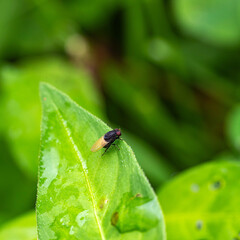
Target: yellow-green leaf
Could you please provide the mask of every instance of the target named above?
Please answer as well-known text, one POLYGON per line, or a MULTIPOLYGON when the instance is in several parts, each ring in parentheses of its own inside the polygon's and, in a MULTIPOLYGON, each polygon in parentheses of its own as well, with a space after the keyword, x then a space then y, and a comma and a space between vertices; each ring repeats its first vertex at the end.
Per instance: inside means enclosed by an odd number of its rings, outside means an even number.
POLYGON ((117 148, 111 147, 106 154, 102 157, 103 149, 94 153, 90 151, 91 147, 97 139, 111 129, 99 119, 83 109, 65 95, 49 85, 43 83, 40 90, 43 109, 42 132, 40 159, 37 208, 38 235, 39 240, 68 239, 100 239, 104 240, 117 239, 153 239, 165 239, 164 223, 161 209, 155 194, 139 166, 131 149, 124 141, 117 141, 120 152, 117 148))
POLYGON ((202 165, 189 170, 175 178, 163 187, 159 193, 159 199, 162 205, 165 217, 168 240, 185 239, 183 240, 203 239, 232 240, 239 239, 240 227, 240 177, 240 161, 219 161, 202 165))

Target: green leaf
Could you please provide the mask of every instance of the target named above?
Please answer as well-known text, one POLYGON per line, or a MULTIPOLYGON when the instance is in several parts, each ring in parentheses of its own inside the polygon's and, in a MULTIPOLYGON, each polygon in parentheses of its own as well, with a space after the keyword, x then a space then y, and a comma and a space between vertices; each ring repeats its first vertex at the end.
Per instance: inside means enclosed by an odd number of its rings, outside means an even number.
POLYGON ((207 1, 197 0, 193 1, 191 0, 173 0, 173 7, 175 14, 177 22, 181 27, 184 31, 202 40, 215 44, 232 46, 234 44, 238 44, 240 39, 239 24, 239 14, 240 6, 238 0, 227 1, 223 0, 211 0, 207 1))
POLYGON ((206 164, 189 170, 178 176, 163 187, 160 191, 158 195, 162 205, 166 222, 167 234, 169 240, 182 239, 186 240, 199 239, 216 239, 220 240, 233 239, 238 239, 240 231, 240 190, 239 186, 240 182, 239 178, 240 172, 240 161, 220 161, 206 164))
POLYGON ((15 162, 12 156, 5 138, 0 134, 0 154, 1 158, 0 163, 0 197, 0 226, 4 222, 16 216, 33 208, 35 202, 36 190, 36 181, 28 178, 24 174, 19 168, 15 162))
POLYGON ((227 122, 227 134, 230 142, 239 152, 240 150, 240 106, 236 106, 232 111, 229 116, 227 122))
POLYGON ((21 56, 25 57, 31 55, 37 55, 40 53, 52 52, 63 48, 67 37, 75 32, 77 27, 73 22, 71 17, 66 16, 66 7, 58 1, 52 1, 47 4, 42 3, 38 0, 9 0, 9 1, 0 1, 0 9, 4 9, 1 14, 0 23, 0 55, 1 57, 15 58, 21 56), (4 27, 8 25, 8 28, 4 27))
POLYGON ((92 31, 96 31, 97 28, 102 26, 105 24, 109 24, 106 22, 111 21, 111 18, 114 11, 119 4, 117 1, 111 0, 92 0, 90 5, 88 1, 84 1, 72 0, 74 1, 62 2, 71 20, 75 20, 79 25, 85 29, 91 30, 92 31))
POLYGON ((12 221, 4 225, 0 230, 0 239, 3 240, 37 240, 37 235, 36 220, 36 216, 35 212, 31 212, 12 221))
POLYGON ((186 68, 184 59, 183 54, 180 48, 177 44, 170 40, 158 37, 154 37, 149 40, 146 45, 146 54, 149 59, 160 66, 165 68, 168 71, 175 71, 179 74, 186 76, 186 68))
POLYGON ((49 85, 41 84, 40 90, 43 109, 42 131, 37 206, 37 216, 39 240, 66 239, 165 239, 163 216, 157 199, 145 176, 140 168, 130 147, 123 141, 118 141, 118 146, 121 150, 111 147, 106 154, 102 156, 103 150, 93 153, 90 150, 95 141, 110 129, 103 122, 80 107, 69 98, 49 85))
POLYGON ((60 88, 65 90, 75 101, 83 106, 91 112, 99 116, 102 116, 102 111, 101 98, 95 88, 89 75, 82 69, 76 69, 68 63, 60 59, 51 59, 33 60, 23 63, 18 68, 6 66, 2 69, 2 92, 3 103, 2 116, 0 123, 4 129, 13 154, 16 161, 24 172, 35 178, 37 177, 37 160, 39 148, 41 111, 38 90, 39 82, 43 80, 51 83, 60 88))

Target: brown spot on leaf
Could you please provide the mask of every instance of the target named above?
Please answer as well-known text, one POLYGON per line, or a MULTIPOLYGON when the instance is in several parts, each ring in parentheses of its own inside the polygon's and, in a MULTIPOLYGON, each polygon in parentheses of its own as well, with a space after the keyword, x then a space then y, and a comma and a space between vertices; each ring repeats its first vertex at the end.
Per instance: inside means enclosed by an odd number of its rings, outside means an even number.
POLYGON ((136 198, 141 198, 142 196, 142 194, 141 193, 137 193, 136 195, 130 198, 130 200, 134 200, 136 198))
POLYGON ((120 213, 116 212, 112 215, 111 222, 111 223, 114 227, 116 225, 119 218, 119 214, 120 213))

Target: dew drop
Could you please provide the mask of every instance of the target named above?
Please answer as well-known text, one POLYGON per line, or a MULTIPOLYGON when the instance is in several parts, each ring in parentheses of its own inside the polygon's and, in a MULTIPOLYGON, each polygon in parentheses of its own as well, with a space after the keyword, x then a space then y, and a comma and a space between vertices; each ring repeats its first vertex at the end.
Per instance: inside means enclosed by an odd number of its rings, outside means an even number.
POLYGON ((196 226, 197 230, 201 230, 203 226, 203 221, 201 220, 197 220, 196 222, 196 226))
POLYGON ((221 182, 219 181, 215 181, 217 182, 213 183, 213 187, 216 189, 221 187, 221 182))
POLYGON ((223 185, 223 182, 219 180, 216 181, 214 181, 210 186, 211 191, 212 190, 216 190, 220 189, 223 185))
POLYGON ((76 217, 76 221, 79 227, 81 227, 85 224, 86 220, 87 222, 88 210, 84 210, 84 211, 79 213, 76 217))
POLYGON ((74 226, 71 226, 69 234, 72 235, 75 233, 74 230, 74 226))
POLYGON ((60 223, 64 226, 69 227, 70 219, 69 215, 67 215, 63 216, 60 220, 60 223))
POLYGON ((228 169, 224 168, 222 168, 221 171, 223 173, 227 173, 228 171, 228 169))
POLYGON ((194 192, 194 193, 199 192, 199 185, 194 183, 194 184, 191 185, 191 191, 194 192))

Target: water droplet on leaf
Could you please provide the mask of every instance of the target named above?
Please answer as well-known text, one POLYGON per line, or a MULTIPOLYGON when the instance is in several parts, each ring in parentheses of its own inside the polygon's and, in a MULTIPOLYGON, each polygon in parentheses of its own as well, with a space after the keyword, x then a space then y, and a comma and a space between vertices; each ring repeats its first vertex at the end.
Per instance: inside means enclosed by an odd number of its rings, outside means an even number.
POLYGON ((83 212, 79 213, 76 217, 76 221, 79 227, 83 226, 85 223, 87 219, 88 214, 88 210, 84 210, 83 212))
POLYGON ((197 220, 196 223, 196 228, 199 230, 201 230, 203 226, 203 221, 201 220, 197 220))
POLYGON ((221 180, 216 180, 218 181, 214 181, 210 186, 210 189, 213 190, 217 190, 223 187, 224 182, 221 180))
POLYGON ((71 226, 69 234, 72 235, 75 233, 74 230, 74 226, 71 226))
POLYGON ((197 184, 192 184, 191 187, 191 191, 197 193, 195 192, 199 192, 199 185, 197 184))

